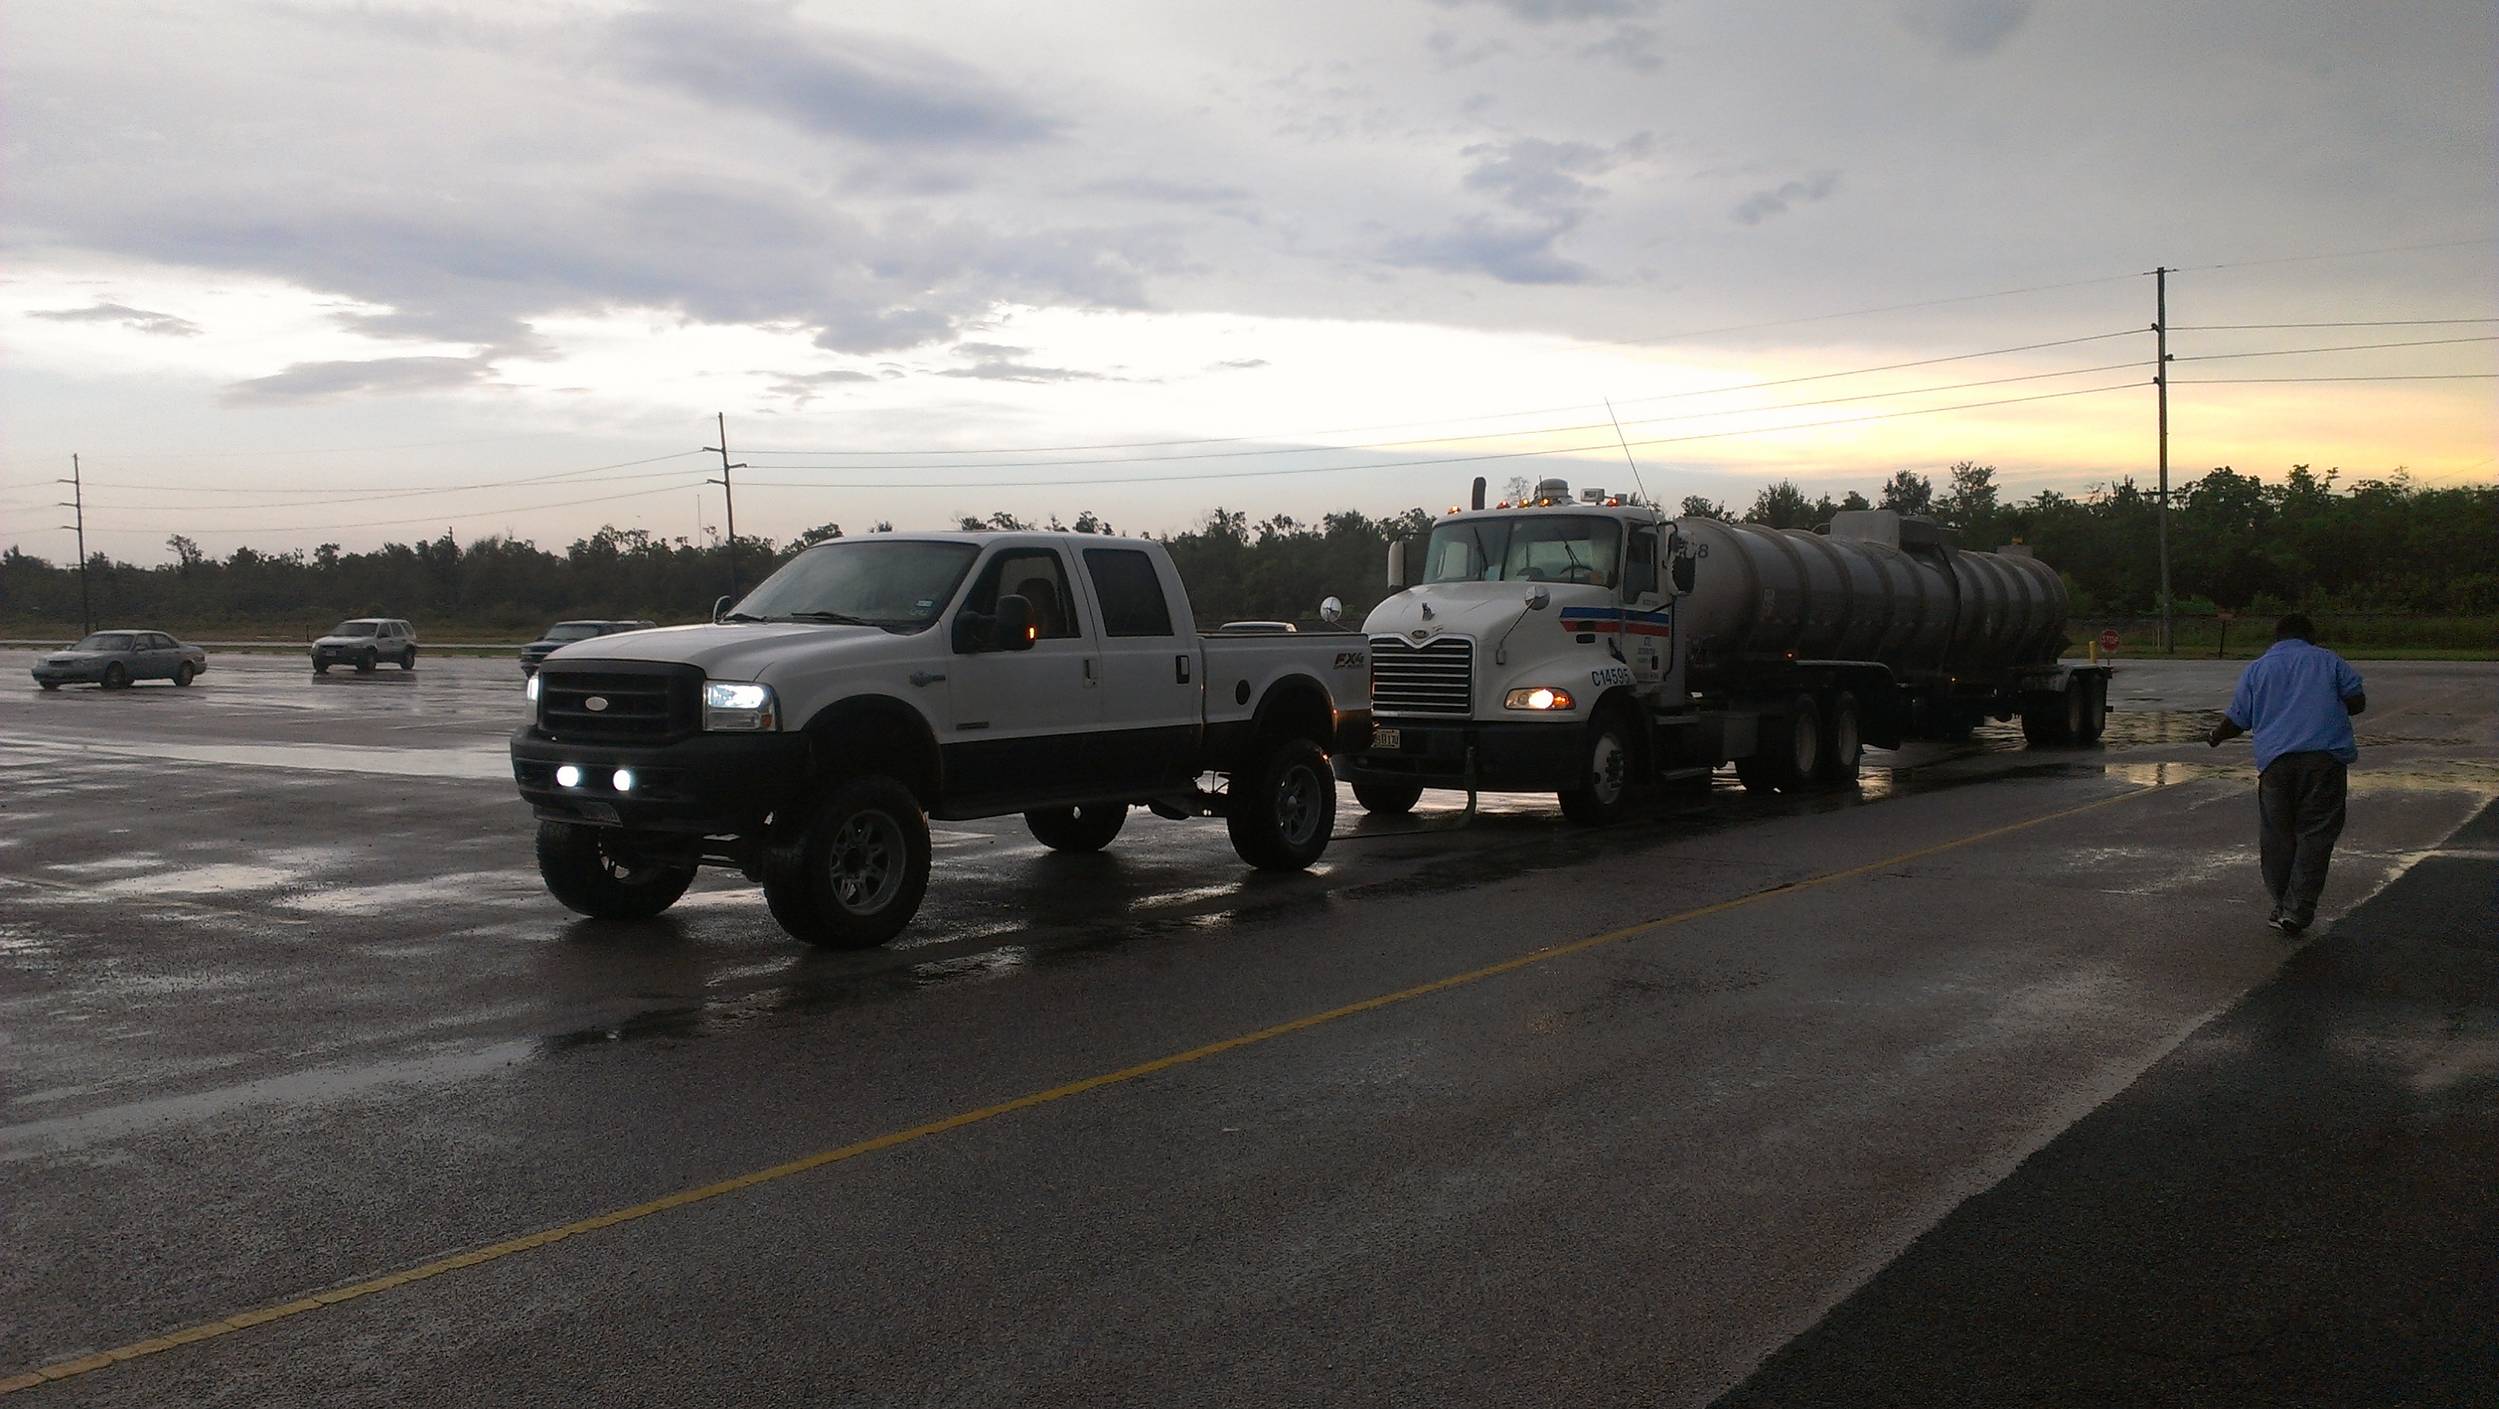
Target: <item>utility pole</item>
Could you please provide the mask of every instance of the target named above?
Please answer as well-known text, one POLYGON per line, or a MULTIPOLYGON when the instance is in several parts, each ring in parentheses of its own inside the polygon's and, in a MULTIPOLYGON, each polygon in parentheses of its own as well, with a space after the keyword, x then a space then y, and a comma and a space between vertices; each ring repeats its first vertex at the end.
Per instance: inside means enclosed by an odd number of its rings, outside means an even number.
POLYGON ((2167 364, 2165 279, 2168 269, 2156 266, 2156 320, 2152 330, 2156 333, 2157 453, 2159 485, 2156 512, 2158 552, 2158 590, 2160 614, 2159 647, 2165 654, 2174 652, 2173 609, 2167 525, 2170 495, 2167 364))
POLYGON ((720 444, 703 449, 717 451, 721 458, 722 476, 717 480, 706 480, 723 486, 726 504, 727 544, 730 596, 733 601, 739 596, 739 581, 737 563, 738 542, 735 528, 733 487, 730 474, 735 469, 748 467, 743 463, 732 464, 729 459, 725 426, 725 413, 715 413, 720 444))
POLYGON ((78 558, 78 575, 81 592, 81 636, 93 630, 87 556, 84 545, 83 524, 83 484, 79 456, 73 453, 73 477, 55 481, 73 485, 73 501, 62 503, 59 507, 73 507, 75 524, 61 527, 74 528, 76 535, 78 558))

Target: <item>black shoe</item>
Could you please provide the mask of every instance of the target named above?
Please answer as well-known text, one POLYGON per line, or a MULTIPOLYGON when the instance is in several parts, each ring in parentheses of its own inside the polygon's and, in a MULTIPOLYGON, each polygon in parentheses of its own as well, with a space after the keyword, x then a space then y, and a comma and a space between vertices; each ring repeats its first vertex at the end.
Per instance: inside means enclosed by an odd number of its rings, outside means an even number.
POLYGON ((2277 915, 2268 921, 2269 926, 2288 936, 2296 936, 2303 932, 2305 925, 2301 922, 2282 915, 2277 915))

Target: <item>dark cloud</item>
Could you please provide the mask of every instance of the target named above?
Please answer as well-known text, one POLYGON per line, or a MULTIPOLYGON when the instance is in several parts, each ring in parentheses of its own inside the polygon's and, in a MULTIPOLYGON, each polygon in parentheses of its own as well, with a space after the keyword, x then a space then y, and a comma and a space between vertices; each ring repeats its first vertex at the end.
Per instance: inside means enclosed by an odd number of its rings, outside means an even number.
POLYGON ((838 385, 875 382, 881 379, 874 374, 848 369, 831 369, 810 373, 785 373, 775 374, 779 379, 767 387, 767 394, 792 401, 797 405, 803 406, 817 399, 824 389, 838 385))
POLYGON ((1594 281, 1595 271, 1558 253, 1553 245, 1579 223, 1574 216, 1532 223, 1508 223, 1479 217, 1465 220, 1447 234, 1394 241, 1381 256, 1390 264, 1462 273, 1482 273, 1506 283, 1537 285, 1579 284, 1594 281))
POLYGON ((1661 0, 1434 0, 1443 7, 1453 9, 1476 4, 1490 5, 1505 11, 1518 20, 1533 24, 1626 18, 1654 13, 1661 0))
POLYGON ((2033 0, 1902 0, 1902 21, 1909 30, 1938 43, 1946 53, 1960 57, 1983 57, 1993 53, 2027 22, 2034 7, 2033 0))
POLYGON ((899 307, 879 310, 862 308, 829 313, 819 309, 810 316, 816 330, 813 343, 829 351, 861 354, 896 350, 948 339, 956 333, 961 317, 920 307, 899 307))
POLYGON ((1054 136, 1057 124, 976 70, 934 52, 871 35, 806 24, 786 10, 738 5, 706 6, 628 14, 614 24, 615 50, 624 66, 639 77, 712 104, 751 109, 811 131, 881 145, 969 147, 1018 145, 1054 136))
POLYGON ((174 315, 138 309, 115 303, 98 302, 86 308, 57 310, 33 310, 29 316, 55 321, 74 322, 108 322, 121 324, 140 332, 157 335, 187 337, 198 335, 203 331, 197 324, 174 315))
POLYGON ((1795 205, 1823 200, 1835 191, 1839 182, 1839 173, 1825 171, 1801 180, 1791 180, 1773 188, 1754 192, 1743 199, 1731 214, 1738 223, 1751 226, 1786 213, 1795 205))
POLYGON ((234 402, 280 402, 316 400, 355 395, 381 395, 451 390, 488 382, 492 371, 483 358, 407 357, 382 359, 296 363, 276 374, 232 383, 224 391, 225 399, 234 402))

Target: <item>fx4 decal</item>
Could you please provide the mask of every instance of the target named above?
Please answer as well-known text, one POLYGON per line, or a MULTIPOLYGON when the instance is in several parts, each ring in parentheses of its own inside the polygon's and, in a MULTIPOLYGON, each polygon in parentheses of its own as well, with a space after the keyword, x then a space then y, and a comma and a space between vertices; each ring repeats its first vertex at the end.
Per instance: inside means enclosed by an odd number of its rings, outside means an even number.
POLYGON ((1364 667, 1366 660, 1365 654, 1361 652, 1340 652, 1335 655, 1334 667, 1340 669, 1358 669, 1364 667))

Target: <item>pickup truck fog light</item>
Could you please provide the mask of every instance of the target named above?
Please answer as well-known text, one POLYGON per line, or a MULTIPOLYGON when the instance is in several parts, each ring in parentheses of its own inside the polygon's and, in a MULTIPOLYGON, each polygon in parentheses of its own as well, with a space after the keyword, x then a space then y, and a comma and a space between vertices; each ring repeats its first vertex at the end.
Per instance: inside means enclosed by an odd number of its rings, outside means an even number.
POLYGON ((618 769, 612 774, 611 783, 614 790, 619 793, 629 793, 634 790, 636 783, 635 774, 629 769, 618 769))
POLYGON ((706 681, 703 694, 703 728, 708 731, 749 732, 778 730, 775 695, 770 687, 759 683, 706 681))
POLYGON ((1504 708, 1512 710, 1541 711, 1568 710, 1574 707, 1575 700, 1567 690, 1551 687, 1529 687, 1509 691, 1505 697, 1504 708))
POLYGON ((562 787, 570 789, 579 787, 584 779, 580 767, 568 764, 560 766, 556 771, 555 777, 558 784, 562 787))

